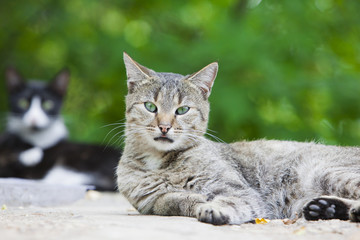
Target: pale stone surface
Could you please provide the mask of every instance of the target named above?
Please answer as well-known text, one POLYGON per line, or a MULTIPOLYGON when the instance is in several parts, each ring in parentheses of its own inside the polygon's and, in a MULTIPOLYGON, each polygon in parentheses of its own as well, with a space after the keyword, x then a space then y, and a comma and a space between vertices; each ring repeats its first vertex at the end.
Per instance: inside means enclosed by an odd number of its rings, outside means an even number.
POLYGON ((138 214, 126 200, 117 193, 103 194, 92 193, 88 198, 67 206, 46 208, 36 207, 8 207, 4 210, 0 210, 0 240, 32 239, 44 239, 48 240, 55 239, 69 240, 73 239, 81 240, 130 239, 140 239, 153 240, 168 239, 174 240, 181 239, 204 239, 211 240, 245 239, 249 240, 253 239, 262 240, 272 239, 277 240, 301 239, 308 240, 318 239, 325 240, 341 239, 360 240, 360 224, 334 220, 330 221, 308 222, 301 219, 290 225, 286 225, 280 220, 273 220, 266 224, 244 224, 240 226, 214 226, 198 222, 196 219, 180 217, 143 216, 138 214))

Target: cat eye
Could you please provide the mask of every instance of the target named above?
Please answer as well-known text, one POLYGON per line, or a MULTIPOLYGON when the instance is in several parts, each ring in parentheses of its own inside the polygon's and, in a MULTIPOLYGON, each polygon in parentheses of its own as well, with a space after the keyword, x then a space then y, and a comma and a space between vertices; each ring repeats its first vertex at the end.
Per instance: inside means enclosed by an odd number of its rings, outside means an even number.
POLYGON ((150 102, 145 102, 144 105, 147 110, 153 113, 156 113, 157 112, 157 108, 156 105, 150 102))
POLYGON ((20 108, 23 109, 28 109, 30 104, 29 105, 29 101, 25 98, 20 98, 22 99, 19 99, 17 103, 20 108))
POLYGON ((186 113, 190 110, 190 107, 184 106, 182 107, 180 107, 174 112, 178 115, 182 115, 186 113))
POLYGON ((42 104, 42 108, 46 111, 48 111, 52 109, 53 109, 54 105, 54 102, 50 100, 45 100, 42 104))

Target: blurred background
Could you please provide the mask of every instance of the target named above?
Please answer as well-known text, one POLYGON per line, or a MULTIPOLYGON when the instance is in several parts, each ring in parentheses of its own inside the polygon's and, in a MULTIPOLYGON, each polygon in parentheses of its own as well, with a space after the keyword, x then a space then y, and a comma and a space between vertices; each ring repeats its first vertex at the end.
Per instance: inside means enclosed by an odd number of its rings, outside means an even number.
MULTIPOLYGON (((122 56, 124 50, 138 62, 157 71, 173 72, 187 74, 197 71, 212 61, 219 61, 219 73, 210 97, 211 109, 209 128, 215 131, 214 135, 227 142, 243 139, 251 140, 262 138, 306 141, 315 140, 328 144, 351 145, 360 145, 360 1, 324 0, 281 1, 277 0, 247 0, 179 1, 157 0, 142 1, 138 0, 37 0, 2 1, 0 9, 0 69, 3 73, 7 65, 16 66, 25 77, 49 80, 62 68, 66 66, 71 70, 71 83, 63 111, 64 118, 71 133, 71 140, 105 143, 117 141, 116 131, 106 136, 113 127, 105 125, 124 120, 124 97, 126 93, 126 77, 122 56)), ((7 98, 4 81, 0 81, 0 130, 4 131, 7 106, 7 98)))

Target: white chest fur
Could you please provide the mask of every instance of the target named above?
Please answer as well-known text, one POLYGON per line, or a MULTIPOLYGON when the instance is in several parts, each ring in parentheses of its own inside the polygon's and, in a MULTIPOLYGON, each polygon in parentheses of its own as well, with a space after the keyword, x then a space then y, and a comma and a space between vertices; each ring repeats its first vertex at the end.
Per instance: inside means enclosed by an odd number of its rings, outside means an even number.
POLYGON ((143 162, 144 162, 147 169, 152 170, 156 170, 160 168, 162 163, 162 158, 161 154, 153 153, 152 153, 149 155, 144 156, 143 162))

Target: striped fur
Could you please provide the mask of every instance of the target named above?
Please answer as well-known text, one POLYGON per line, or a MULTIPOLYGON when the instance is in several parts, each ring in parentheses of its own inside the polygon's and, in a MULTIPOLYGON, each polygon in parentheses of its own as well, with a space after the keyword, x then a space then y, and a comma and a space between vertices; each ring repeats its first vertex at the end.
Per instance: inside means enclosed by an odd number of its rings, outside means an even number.
POLYGON ((217 72, 217 63, 213 63, 194 74, 185 76, 171 73, 158 73, 138 64, 125 53, 124 58, 127 71, 129 92, 126 98, 126 111, 125 148, 117 169, 119 191, 143 214, 168 215, 196 217, 199 221, 215 224, 239 224, 250 221, 257 217, 273 218, 293 218, 298 214, 303 215, 310 220, 336 218, 341 218, 339 210, 345 211, 345 218, 360 222, 360 148, 328 146, 319 144, 272 140, 244 141, 231 144, 213 142, 204 137, 207 127, 209 112, 208 98, 217 72), (145 108, 145 102, 150 102, 157 107, 156 112, 151 112, 145 108), (187 113, 180 115, 175 111, 182 106, 191 107, 187 113), (161 130, 160 125, 168 126, 168 131, 164 134, 161 130), (316 199, 324 195, 326 199, 316 199), (337 212, 332 213, 337 205, 337 212), (323 206, 324 201, 329 205, 323 206))

